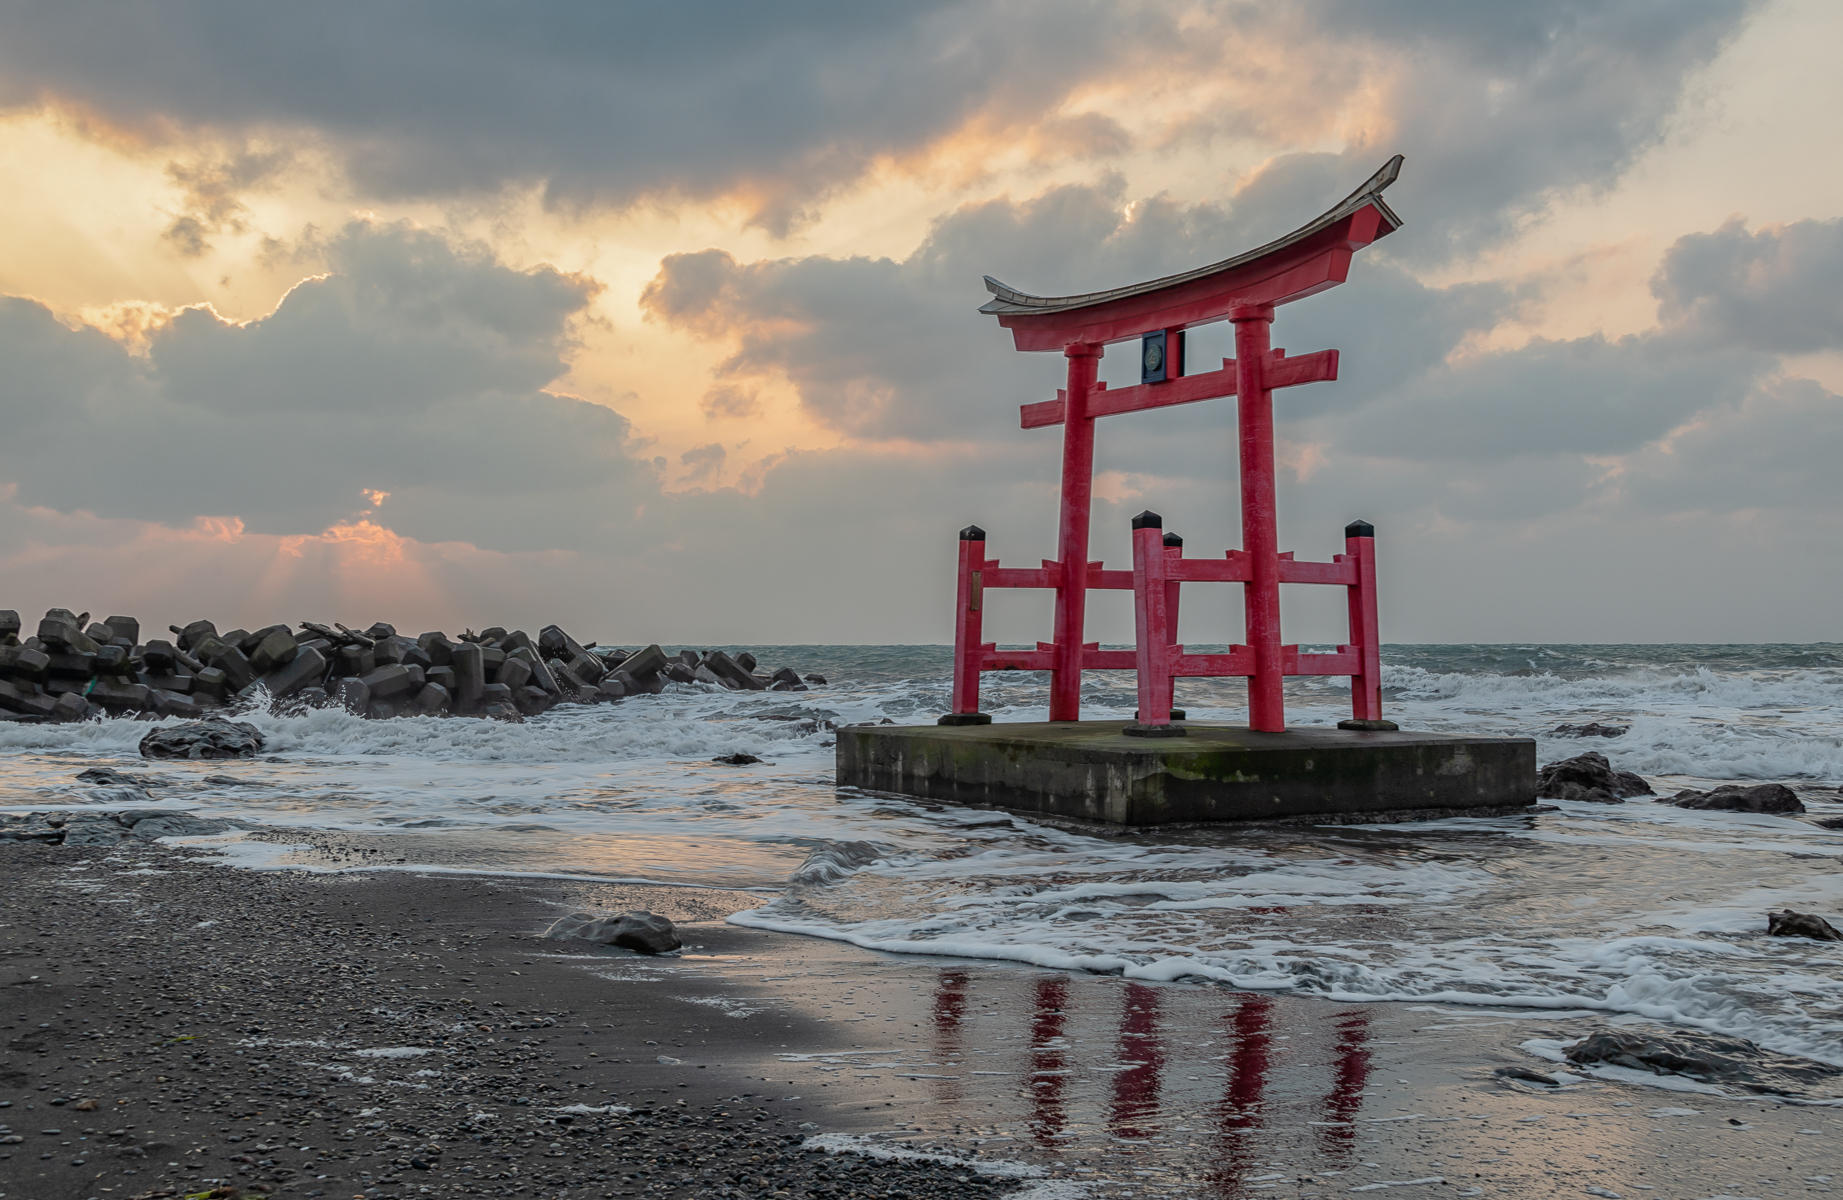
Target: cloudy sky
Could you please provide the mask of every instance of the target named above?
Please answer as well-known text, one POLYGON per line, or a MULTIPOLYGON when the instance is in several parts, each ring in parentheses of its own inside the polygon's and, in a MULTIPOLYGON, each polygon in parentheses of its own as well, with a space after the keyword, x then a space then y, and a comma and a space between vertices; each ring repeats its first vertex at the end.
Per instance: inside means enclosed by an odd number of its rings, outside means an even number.
MULTIPOLYGON (((1053 552, 1058 429, 1019 430, 1016 406, 1054 395, 1060 356, 1017 353, 980 305, 982 273, 1043 294, 1111 286, 1225 257, 1309 219, 1398 151, 1407 163, 1390 199, 1407 226, 1360 256, 1345 287, 1281 310, 1273 336, 1292 353, 1339 347, 1342 379, 1278 394, 1282 546, 1323 558, 1356 516, 1379 527, 1385 638, 1397 641, 1837 640, 1843 556, 1843 161, 1836 155, 1843 11, 1829 0, 1300 0, 1243 4, 1058 0, 539 5, 185 2, 123 8, 20 0, 0 12, 0 603, 136 613, 148 621, 390 620, 413 629, 560 622, 603 642, 947 641, 955 530, 976 520, 997 556, 1028 565, 1053 552)), ((1099 432, 1095 557, 1125 563, 1129 515, 1150 506, 1198 552, 1237 544, 1232 400, 1107 420, 1099 432)), ((1186 639, 1226 640, 1240 616, 1224 587, 1186 602, 1186 639)), ((987 628, 1018 641, 1049 636, 1046 600, 1003 596, 987 628)), ((1332 596, 1288 596, 1289 640, 1335 640, 1332 596)), ((1089 636, 1128 637, 1125 598, 1098 600, 1089 636)), ((1193 370, 1230 352, 1225 329, 1193 333, 1193 370)), ((1103 379, 1136 378, 1130 345, 1103 360, 1103 379)))

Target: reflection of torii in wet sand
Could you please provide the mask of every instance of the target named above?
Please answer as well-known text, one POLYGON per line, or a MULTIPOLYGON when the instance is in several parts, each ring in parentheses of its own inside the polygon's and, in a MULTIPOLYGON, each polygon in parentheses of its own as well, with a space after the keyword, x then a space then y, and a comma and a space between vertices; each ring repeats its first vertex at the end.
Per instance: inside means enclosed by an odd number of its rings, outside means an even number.
MULTIPOLYGON (((1242 1178, 1257 1161, 1251 1135, 1265 1125, 1279 1003, 1271 996, 1249 995, 1223 1017, 1229 1024, 1230 1051, 1224 1056, 1225 1082, 1216 1120, 1222 1139, 1221 1164, 1206 1177, 1214 1190, 1238 1195, 1242 1178)), ((1116 1047, 1118 1060, 1127 1066, 1115 1075, 1106 1127, 1116 1138, 1141 1141, 1156 1132, 1167 1054, 1159 1028, 1161 990, 1131 981, 1123 986, 1116 1047)), ((1065 1039, 1071 1008, 1071 990, 1066 979, 1047 977, 1035 981, 1030 1036, 1030 1072, 1022 1081, 1030 1105, 1029 1126, 1034 1143, 1055 1150, 1069 1121, 1066 1105, 1068 1045, 1065 1039)), ((1330 1084, 1319 1104, 1322 1121, 1314 1124, 1321 1152, 1338 1157, 1349 1156, 1355 1145, 1354 1120, 1361 1107, 1371 1065, 1367 1013, 1357 1008, 1339 1014, 1330 1084)), ((971 976, 964 968, 940 971, 931 1011, 936 1049, 943 1058, 959 1058, 971 976)))

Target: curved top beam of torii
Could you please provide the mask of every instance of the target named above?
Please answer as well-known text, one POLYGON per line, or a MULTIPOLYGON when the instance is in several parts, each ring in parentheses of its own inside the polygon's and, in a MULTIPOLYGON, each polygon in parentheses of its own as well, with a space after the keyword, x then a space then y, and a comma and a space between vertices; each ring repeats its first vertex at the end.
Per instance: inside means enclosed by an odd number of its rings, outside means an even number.
POLYGON ((1207 266, 1153 280, 1102 291, 1059 297, 1038 296, 1016 290, 987 275, 983 282, 993 296, 979 311, 996 316, 1001 325, 1012 330, 1018 350, 1060 350, 1075 342, 1102 344, 1126 340, 1160 329, 1178 329, 1220 319, 1239 307, 1281 305, 1344 282, 1351 254, 1402 225, 1381 195, 1397 178, 1403 159, 1399 153, 1341 202, 1294 231, 1263 246, 1207 266))

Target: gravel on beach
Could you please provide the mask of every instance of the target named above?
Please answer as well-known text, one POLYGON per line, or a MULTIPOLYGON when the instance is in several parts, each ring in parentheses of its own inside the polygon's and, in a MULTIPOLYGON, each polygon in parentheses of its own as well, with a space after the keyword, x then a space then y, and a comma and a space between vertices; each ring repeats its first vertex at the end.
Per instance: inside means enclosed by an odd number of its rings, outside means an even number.
POLYGON ((395 1197, 958 1197, 1005 1194, 1021 1180, 954 1162, 880 1159, 805 1147, 821 1130, 737 1072, 683 1069, 674 1049, 752 1035, 719 1017, 703 1026, 662 1015, 652 994, 599 980, 529 939, 555 913, 527 887, 474 877, 229 871, 165 846, 56 847, 0 844, 0 1200, 263 1196, 385 1200, 395 1197))

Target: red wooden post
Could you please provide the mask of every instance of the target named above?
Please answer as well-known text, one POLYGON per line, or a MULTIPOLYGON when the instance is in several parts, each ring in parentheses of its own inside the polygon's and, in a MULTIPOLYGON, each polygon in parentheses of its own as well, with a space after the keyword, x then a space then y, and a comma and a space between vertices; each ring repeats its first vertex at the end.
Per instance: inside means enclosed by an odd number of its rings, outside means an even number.
POLYGON ((983 649, 982 641, 983 571, 985 556, 985 531, 973 524, 960 531, 951 714, 940 719, 941 724, 989 724, 990 717, 978 711, 983 649))
POLYGON ((1133 545, 1138 719, 1123 730, 1131 736, 1184 736, 1184 729, 1172 722, 1170 703, 1172 695, 1173 643, 1167 603, 1171 585, 1168 578, 1169 551, 1164 546, 1161 516, 1146 510, 1133 519, 1133 545))
POLYGON ((1102 348, 1094 343, 1078 342, 1069 344, 1064 351, 1068 359, 1058 548, 1060 579, 1055 597, 1054 646, 1049 717, 1051 721, 1079 721, 1091 509, 1094 438, 1093 418, 1088 409, 1102 348))
POLYGON ((1373 525, 1357 520, 1346 526, 1346 553, 1356 567, 1356 577, 1348 592, 1350 635, 1352 646, 1358 657, 1358 671, 1352 675, 1353 720, 1339 723, 1341 727, 1365 729, 1395 729, 1394 723, 1383 719, 1381 701, 1380 642, 1373 525))
POLYGON ((1236 309, 1230 316, 1235 328, 1239 440, 1242 501, 1243 546, 1251 565, 1251 579, 1244 586, 1247 642, 1253 659, 1254 672, 1248 683, 1249 725, 1252 730, 1277 732, 1284 729, 1275 474, 1272 399, 1265 377, 1274 312, 1270 305, 1236 309))
MULTIPOLYGON (((1182 559, 1184 541, 1182 537, 1174 532, 1166 532, 1162 539, 1166 554, 1167 582, 1165 586, 1168 629, 1168 641, 1173 655, 1177 654, 1179 625, 1180 581, 1172 576, 1171 566, 1182 559)), ((1167 707, 1173 720, 1182 719, 1182 714, 1175 709, 1175 674, 1167 677, 1167 707)))

